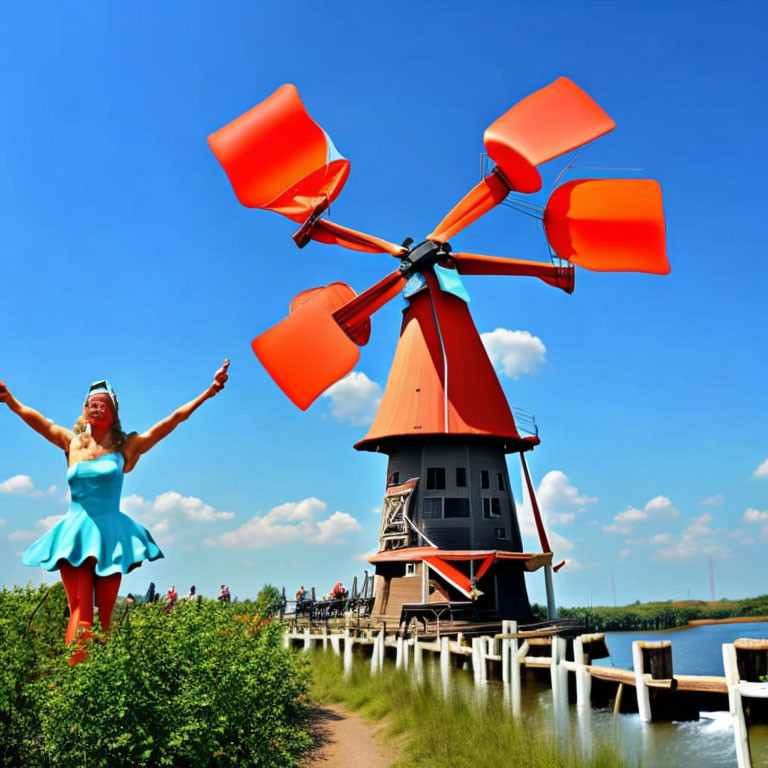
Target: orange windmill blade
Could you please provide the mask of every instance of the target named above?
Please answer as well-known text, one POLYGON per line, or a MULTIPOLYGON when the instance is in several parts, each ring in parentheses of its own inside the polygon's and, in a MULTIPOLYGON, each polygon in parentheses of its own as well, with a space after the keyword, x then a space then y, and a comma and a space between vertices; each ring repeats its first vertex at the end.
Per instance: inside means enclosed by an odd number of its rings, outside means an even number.
POLYGON ((635 271, 666 275, 670 270, 666 252, 664 217, 660 184, 653 180, 603 179, 573 180, 557 188, 551 196, 543 215, 544 226, 549 243, 560 258, 594 271, 635 271))
POLYGON ((523 99, 490 125, 484 133, 484 143, 487 153, 497 165, 495 171, 476 186, 452 209, 429 236, 432 241, 445 242, 503 200, 509 192, 534 193, 540 189, 542 182, 537 166, 587 143, 612 130, 616 124, 589 95, 566 77, 561 78, 523 99))
POLYGON ((489 126, 484 135, 485 149, 497 166, 456 205, 425 240, 415 245, 410 237, 399 245, 321 218, 342 189, 349 172, 349 162, 337 153, 328 135, 307 113, 294 86, 285 84, 260 104, 208 137, 212 149, 228 175, 237 196, 244 205, 276 211, 302 224, 293 237, 300 248, 313 240, 364 252, 389 254, 399 260, 399 268, 358 296, 343 282, 302 292, 292 301, 288 317, 254 339, 252 348, 272 377, 295 404, 304 409, 355 366, 371 332, 370 316, 405 287, 406 300, 429 287, 429 295, 449 294, 466 303, 469 299, 461 275, 531 276, 571 294, 574 288, 574 265, 597 271, 635 271, 662 274, 668 272, 660 186, 652 180, 588 179, 567 182, 553 192, 544 210, 518 199, 508 203, 538 210, 551 248, 562 262, 556 264, 467 253, 453 253, 449 239, 506 199, 510 192, 533 193, 542 187, 538 166, 614 129, 614 121, 587 93, 564 76, 518 102, 489 126))
POLYGON ((286 83, 265 100, 209 136, 208 143, 227 174, 238 199, 245 206, 276 211, 302 224, 320 207, 327 207, 340 193, 349 175, 350 163, 338 153, 329 136, 308 114, 294 86, 286 83))

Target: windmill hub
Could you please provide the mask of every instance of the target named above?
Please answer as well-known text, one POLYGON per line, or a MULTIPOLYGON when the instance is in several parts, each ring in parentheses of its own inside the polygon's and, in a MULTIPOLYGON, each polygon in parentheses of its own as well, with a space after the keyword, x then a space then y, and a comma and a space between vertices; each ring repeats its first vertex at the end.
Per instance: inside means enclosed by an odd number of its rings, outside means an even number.
POLYGON ((437 263, 446 259, 451 251, 451 247, 449 243, 440 243, 426 240, 409 250, 401 260, 399 269, 404 277, 408 277, 417 272, 423 272, 432 267, 437 263))

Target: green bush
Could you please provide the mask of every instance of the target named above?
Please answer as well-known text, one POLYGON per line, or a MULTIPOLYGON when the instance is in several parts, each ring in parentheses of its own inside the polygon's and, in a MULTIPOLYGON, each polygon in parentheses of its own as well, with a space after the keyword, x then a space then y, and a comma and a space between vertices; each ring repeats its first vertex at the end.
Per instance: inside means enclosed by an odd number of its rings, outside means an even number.
POLYGON ((38 612, 27 635, 24 629, 39 592, 18 590, 0 593, 0 639, 4 640, 0 656, 1 717, 0 742, 5 745, 3 765, 111 768, 153 766, 252 766, 262 768, 289 768, 296 765, 309 740, 303 725, 309 674, 306 659, 282 648, 282 627, 242 614, 242 606, 206 601, 181 601, 170 615, 161 604, 119 607, 109 642, 91 644, 86 662, 68 667, 69 651, 63 645, 64 618, 53 621, 56 611, 38 612))

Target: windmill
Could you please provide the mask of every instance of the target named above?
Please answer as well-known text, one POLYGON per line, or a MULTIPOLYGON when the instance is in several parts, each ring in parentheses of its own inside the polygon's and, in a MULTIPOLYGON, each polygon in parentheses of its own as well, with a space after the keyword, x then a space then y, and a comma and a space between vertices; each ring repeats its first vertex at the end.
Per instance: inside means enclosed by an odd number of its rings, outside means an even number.
POLYGON ((570 294, 574 287, 574 265, 597 271, 668 273, 661 192, 658 182, 646 179, 579 179, 558 185, 539 214, 553 258, 547 263, 452 251, 450 239, 511 195, 536 193, 543 186, 538 167, 613 130, 615 122, 578 86, 564 76, 514 105, 484 132, 484 148, 495 165, 420 244, 408 237, 401 245, 331 222, 326 213, 346 182, 351 167, 322 128, 308 115, 294 85, 283 85, 267 99, 209 136, 209 143, 243 205, 278 212, 301 225, 292 237, 300 248, 312 240, 366 252, 386 254, 398 260, 396 268, 360 295, 342 281, 302 291, 290 303, 288 317, 252 340, 253 350, 272 378, 301 410, 354 368, 371 332, 370 316, 402 291, 407 300, 398 345, 381 404, 367 435, 355 448, 386 453, 389 457, 378 553, 369 559, 376 565, 376 616, 398 620, 404 603, 473 601, 476 615, 496 619, 530 617, 524 573, 544 567, 550 616, 556 615, 552 586, 553 556, 536 502, 524 454, 540 443, 533 419, 526 434, 510 408, 468 310, 462 275, 532 276, 570 294), (507 453, 519 453, 542 552, 524 553, 506 462, 507 453))

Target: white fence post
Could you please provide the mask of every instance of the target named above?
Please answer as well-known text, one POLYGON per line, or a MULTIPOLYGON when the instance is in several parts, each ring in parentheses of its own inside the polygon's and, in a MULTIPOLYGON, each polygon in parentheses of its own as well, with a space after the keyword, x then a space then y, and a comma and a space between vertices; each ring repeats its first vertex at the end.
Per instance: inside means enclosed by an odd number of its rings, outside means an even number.
POLYGON ((749 746, 748 733, 744 714, 742 696, 739 690, 740 676, 738 671, 736 651, 734 644, 723 644, 722 648, 725 676, 728 689, 729 707, 734 733, 737 761, 738 768, 751 768, 752 763, 749 746))
POLYGON ((304 631, 304 640, 303 651, 306 652, 310 650, 312 641, 310 629, 306 628, 304 631))
POLYGON ((578 636, 574 641, 574 655, 576 682, 576 690, 577 706, 582 707, 589 707, 591 702, 591 677, 586 670, 586 655, 584 651, 582 636, 578 636))
POLYGON ((648 722, 652 720, 649 690, 645 682, 645 675, 643 654, 641 641, 633 641, 632 646, 633 665, 635 676, 635 684, 639 715, 641 720, 648 722))
POLYGON ((414 639, 414 660, 413 669, 416 680, 420 683, 423 681, 423 650, 417 636, 414 639))
POLYGON ((396 655, 395 668, 400 669, 403 665, 404 638, 403 638, 402 634, 399 634, 396 640, 396 655))
POLYGON ((351 676, 353 663, 353 650, 354 638, 350 636, 349 630, 347 629, 344 636, 344 677, 347 678, 351 676))

